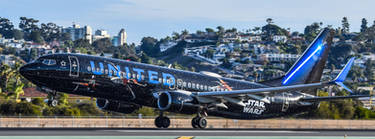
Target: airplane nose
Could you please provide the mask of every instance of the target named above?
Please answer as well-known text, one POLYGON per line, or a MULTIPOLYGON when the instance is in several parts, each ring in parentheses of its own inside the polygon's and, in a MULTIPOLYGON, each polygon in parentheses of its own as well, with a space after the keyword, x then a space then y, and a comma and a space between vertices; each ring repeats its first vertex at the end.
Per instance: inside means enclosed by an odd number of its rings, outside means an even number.
POLYGON ((19 72, 22 76, 28 79, 31 75, 31 67, 32 69, 31 64, 27 64, 25 65, 21 67, 20 66, 19 72))
POLYGON ((26 68, 24 67, 27 65, 25 65, 21 67, 20 66, 19 73, 23 76, 25 76, 26 68))

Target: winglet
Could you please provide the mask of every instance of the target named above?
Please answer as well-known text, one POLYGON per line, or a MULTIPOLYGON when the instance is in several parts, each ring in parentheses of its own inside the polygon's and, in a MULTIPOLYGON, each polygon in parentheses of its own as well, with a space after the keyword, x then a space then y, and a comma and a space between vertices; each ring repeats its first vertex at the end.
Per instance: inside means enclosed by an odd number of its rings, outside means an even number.
POLYGON ((343 84, 343 83, 347 76, 351 67, 353 64, 355 58, 353 56, 347 63, 345 66, 338 75, 335 79, 334 82, 338 85, 342 87, 349 92, 352 93, 352 90, 348 88, 348 87, 343 84))

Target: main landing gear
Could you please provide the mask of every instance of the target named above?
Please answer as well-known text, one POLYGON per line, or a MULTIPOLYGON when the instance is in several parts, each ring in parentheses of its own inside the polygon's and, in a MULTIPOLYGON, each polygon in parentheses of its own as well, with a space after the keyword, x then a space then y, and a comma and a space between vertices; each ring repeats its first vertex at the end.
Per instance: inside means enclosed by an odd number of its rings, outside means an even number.
POLYGON ((204 129, 207 127, 207 121, 205 117, 207 117, 207 114, 205 110, 200 109, 199 111, 198 109, 198 113, 197 116, 193 118, 191 123, 193 128, 197 128, 204 129))
POLYGON ((193 118, 191 124, 192 122, 192 127, 195 128, 205 129, 207 126, 207 121, 205 117, 203 117, 197 116, 193 118))
MULTIPOLYGON (((207 121, 205 117, 207 116, 207 113, 204 111, 200 112, 199 112, 197 116, 193 118, 191 124, 192 122, 192 127, 195 128, 205 129, 207 126, 207 121)), ((155 119, 154 123, 156 127, 161 128, 168 128, 170 125, 170 119, 168 117, 164 116, 163 117, 163 112, 160 112, 160 115, 155 119)))
POLYGON ((161 112, 159 116, 156 118, 154 122, 155 122, 155 126, 159 128, 168 128, 170 125, 170 119, 168 117, 164 116, 163 117, 163 112, 161 112))

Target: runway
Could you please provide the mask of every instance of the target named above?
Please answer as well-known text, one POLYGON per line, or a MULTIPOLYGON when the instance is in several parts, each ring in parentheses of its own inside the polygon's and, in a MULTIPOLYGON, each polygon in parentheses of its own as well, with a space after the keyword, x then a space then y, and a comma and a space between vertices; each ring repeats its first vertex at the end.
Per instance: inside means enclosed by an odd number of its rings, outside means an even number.
POLYGON ((312 137, 321 136, 342 137, 346 136, 351 137, 375 137, 375 130, 362 131, 364 130, 328 130, 324 129, 320 130, 301 130, 263 129, 207 129, 203 130, 189 129, 166 129, 144 128, 117 128, 119 129, 111 128, 0 128, 0 136, 111 136, 115 137, 116 136, 148 136, 152 137, 159 136, 168 136, 172 137, 187 136, 228 136, 235 137, 248 136, 281 137, 312 137))

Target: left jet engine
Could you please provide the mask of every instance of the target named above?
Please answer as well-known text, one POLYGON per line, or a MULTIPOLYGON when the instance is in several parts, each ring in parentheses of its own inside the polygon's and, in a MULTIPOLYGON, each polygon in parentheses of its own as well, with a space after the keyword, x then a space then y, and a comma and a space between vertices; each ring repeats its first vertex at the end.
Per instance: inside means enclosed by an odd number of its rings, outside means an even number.
POLYGON ((190 92, 183 91, 177 91, 171 92, 166 91, 162 92, 159 92, 158 94, 157 105, 160 110, 165 111, 180 111, 186 108, 193 108, 195 107, 192 103, 194 100, 193 96, 192 98, 190 92))

